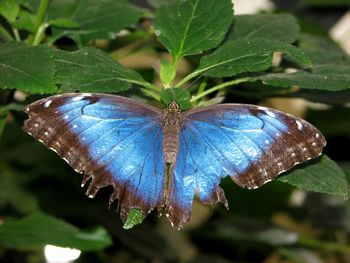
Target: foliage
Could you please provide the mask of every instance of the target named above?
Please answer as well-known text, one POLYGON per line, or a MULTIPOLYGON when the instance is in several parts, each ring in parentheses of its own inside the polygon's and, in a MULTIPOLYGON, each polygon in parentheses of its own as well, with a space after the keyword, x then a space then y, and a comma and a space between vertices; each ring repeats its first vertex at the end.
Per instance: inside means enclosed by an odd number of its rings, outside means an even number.
MULTIPOLYGON (((161 262, 216 260, 214 262, 280 260, 287 259, 303 261, 306 256, 333 261, 346 256, 349 251, 349 205, 347 200, 350 160, 339 151, 339 145, 347 149, 342 140, 349 145, 349 110, 345 103, 350 103, 350 57, 335 43, 316 28, 303 30, 296 17, 288 13, 245 15, 234 15, 231 0, 173 0, 161 5, 155 0, 149 2, 156 10, 137 7, 124 0, 80 1, 66 0, 0 0, 0 217, 0 260, 12 262, 14 251, 22 261, 39 262, 28 255, 39 255, 44 244, 72 247, 91 252, 80 260, 88 262, 110 262, 110 258, 137 260, 157 260, 161 262), (120 93, 158 106, 167 105, 174 99, 179 103, 182 110, 222 102, 267 103, 266 99, 281 97, 292 99, 297 97, 323 103, 328 107, 303 112, 301 117, 308 118, 326 135, 328 142, 326 153, 340 164, 341 168, 326 155, 298 166, 275 181, 255 191, 241 189, 224 180, 223 185, 231 207, 229 212, 220 207, 210 211, 203 205, 195 205, 191 226, 180 232, 173 230, 160 219, 144 218, 136 208, 131 211, 123 228, 114 211, 108 211, 105 206, 107 189, 94 200, 85 199, 78 188, 80 178, 55 155, 23 133, 20 128, 25 117, 22 110, 26 104, 41 97, 65 92, 97 92, 120 93), (139 63, 145 54, 160 62, 158 67, 150 62, 147 68, 140 69, 139 63), (220 244, 220 248, 209 247, 214 241, 220 244), (159 68, 159 76, 151 67, 159 68), (150 17, 154 26, 149 26, 150 17)), ((333 4, 325 0, 299 1, 320 8, 333 4)), ((348 6, 347 1, 334 1, 336 6, 348 6)))

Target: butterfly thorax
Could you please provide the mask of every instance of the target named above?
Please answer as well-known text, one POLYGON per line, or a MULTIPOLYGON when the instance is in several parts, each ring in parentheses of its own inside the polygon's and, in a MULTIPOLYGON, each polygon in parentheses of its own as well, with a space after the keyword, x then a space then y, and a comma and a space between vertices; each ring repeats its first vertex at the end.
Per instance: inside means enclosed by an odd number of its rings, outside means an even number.
POLYGON ((178 134, 180 129, 182 125, 182 115, 179 106, 174 100, 165 111, 163 117, 163 126, 164 132, 163 147, 163 151, 165 162, 170 164, 174 164, 178 153, 179 143, 179 139, 178 134))

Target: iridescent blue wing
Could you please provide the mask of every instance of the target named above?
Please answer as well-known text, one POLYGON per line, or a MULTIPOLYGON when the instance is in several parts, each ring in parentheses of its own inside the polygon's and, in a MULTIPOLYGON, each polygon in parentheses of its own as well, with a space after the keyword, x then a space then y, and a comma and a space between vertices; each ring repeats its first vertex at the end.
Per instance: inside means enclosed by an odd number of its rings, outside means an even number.
POLYGON ((276 177, 279 174, 290 169, 295 165, 320 155, 326 143, 325 139, 318 130, 306 121, 283 112, 258 106, 234 104, 223 104, 200 109, 191 110, 183 114, 184 124, 179 134, 180 142, 179 152, 173 173, 170 192, 168 214, 174 225, 180 226, 190 218, 193 198, 197 191, 199 200, 203 202, 213 204, 219 201, 227 206, 227 202, 223 192, 219 185, 221 179, 228 175, 241 187, 250 188, 256 188, 276 177))
POLYGON ((114 190, 110 198, 110 203, 118 198, 122 220, 131 207, 140 208, 146 214, 154 207, 163 207, 164 165, 162 146, 163 134, 161 124, 162 112, 155 108, 123 97, 99 94, 65 94, 42 99, 28 106, 25 111, 29 116, 24 125, 24 130, 47 146, 56 152, 78 172, 84 174, 83 185, 92 177, 92 181, 87 190, 88 197, 93 197, 101 187, 112 185, 114 190))

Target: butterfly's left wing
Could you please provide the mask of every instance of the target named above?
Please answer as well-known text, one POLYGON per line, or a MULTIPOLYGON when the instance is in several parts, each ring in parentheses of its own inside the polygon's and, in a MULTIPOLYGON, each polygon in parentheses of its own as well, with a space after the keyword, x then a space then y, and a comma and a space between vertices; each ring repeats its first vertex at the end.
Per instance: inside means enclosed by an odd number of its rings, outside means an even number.
POLYGON ((170 220, 179 227, 190 218, 192 203, 196 190, 200 201, 213 204, 219 201, 227 205, 223 190, 219 187, 220 179, 228 175, 239 185, 246 188, 256 188, 276 177, 279 174, 290 169, 295 165, 320 155, 326 142, 321 133, 309 123, 292 115, 268 108, 251 105, 231 104, 220 104, 201 109, 195 109, 184 113, 184 124, 179 134, 180 144, 177 160, 173 173, 170 189, 168 212, 170 220))
POLYGON ((131 207, 140 208, 146 215, 152 207, 163 207, 164 165, 162 147, 163 134, 161 124, 162 112, 154 107, 123 97, 104 94, 66 94, 49 97, 34 103, 26 107, 26 112, 29 116, 23 127, 28 133, 56 152, 78 172, 84 174, 83 185, 92 177, 87 193, 90 197, 94 196, 100 188, 109 185, 114 187, 110 202, 119 199, 120 212, 123 220, 131 207))

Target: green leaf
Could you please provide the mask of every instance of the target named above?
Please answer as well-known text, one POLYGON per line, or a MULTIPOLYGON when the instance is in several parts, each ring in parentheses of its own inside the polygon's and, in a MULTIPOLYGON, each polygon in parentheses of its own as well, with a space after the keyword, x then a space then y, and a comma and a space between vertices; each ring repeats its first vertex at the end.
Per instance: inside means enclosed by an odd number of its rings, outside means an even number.
POLYGON ((197 54, 215 47, 219 45, 223 39, 232 21, 233 17, 232 3, 228 0, 213 1, 211 0, 176 0, 168 4, 162 5, 156 12, 154 23, 155 32, 159 40, 169 51, 172 54, 174 61, 178 61, 181 57, 188 55, 197 54))
POLYGON ((165 84, 166 87, 169 87, 174 79, 176 74, 176 69, 174 65, 174 64, 167 62, 169 61, 163 60, 161 62, 160 73, 160 77, 161 81, 165 84))
POLYGON ((0 0, 0 14, 6 18, 9 22, 11 22, 15 21, 20 9, 19 2, 20 4, 20 0, 0 0))
POLYGON ((328 38, 309 34, 303 33, 300 38, 299 43, 300 48, 309 55, 314 65, 333 64, 339 64, 350 63, 350 57, 346 54, 344 50, 338 46, 335 42, 328 38))
POLYGON ((338 195, 346 199, 347 199, 348 195, 348 187, 346 177, 344 173, 338 165, 328 157, 324 154, 322 157, 316 160, 310 161, 302 167, 297 168, 286 174, 279 177, 278 180, 292 185, 300 188, 321 193, 325 193, 334 195, 338 195))
POLYGON ((168 106, 171 102, 176 101, 179 105, 182 111, 183 110, 187 110, 191 108, 192 108, 192 104, 189 101, 191 96, 188 90, 180 88, 172 88, 170 89, 166 89, 161 91, 161 99, 166 106, 168 106))
POLYGON ((34 47, 16 43, 8 43, 0 46, 0 88, 13 89, 17 89, 33 93, 54 93, 57 89, 53 79, 55 71, 54 66, 51 59, 52 55, 52 51, 50 48, 43 46, 34 47))
POLYGON ((235 75, 244 72, 254 72, 268 69, 272 64, 272 60, 274 52, 279 51, 283 53, 296 62, 304 66, 310 66, 310 61, 307 55, 299 49, 287 43, 263 38, 254 38, 252 39, 239 39, 228 42, 221 46, 210 55, 202 57, 199 67, 191 74, 195 75, 204 74, 213 77, 226 77, 235 75))
POLYGON ((7 247, 20 248, 26 249, 31 248, 33 249, 42 247, 48 244, 64 247, 76 248, 85 251, 89 251, 100 250, 111 245, 112 242, 109 236, 103 228, 99 227, 91 231, 82 231, 70 224, 60 219, 40 213, 35 213, 28 217, 19 220, 5 221, 0 227, 0 244, 7 247))
POLYGON ((133 6, 129 5, 126 1, 104 0, 94 1, 96 0, 52 0, 47 12, 49 21, 57 19, 67 19, 75 22, 81 26, 76 29, 53 29, 53 38, 57 39, 64 36, 78 36, 83 41, 101 38, 113 39, 119 31, 129 26, 133 25, 141 18, 142 14, 141 10, 133 6))
POLYGON ((85 92, 118 92, 131 88, 130 82, 135 83, 146 83, 140 75, 136 72, 125 68, 114 60, 107 54, 99 50, 92 48, 86 48, 73 52, 64 51, 50 48, 43 46, 35 47, 22 44, 12 43, 3 45, 0 49, 0 88, 13 88, 32 93, 50 93, 80 91, 85 92), (60 89, 55 86, 59 85, 60 89))
POLYGON ((302 50, 311 57, 312 62, 312 66, 309 71, 301 70, 291 73, 274 73, 263 75, 258 77, 264 84, 281 87, 299 87, 303 89, 312 89, 330 91, 339 91, 347 89, 350 89, 350 57, 332 41, 326 38, 304 34, 303 34, 299 42, 302 50))
POLYGON ((273 73, 260 76, 258 78, 254 78, 251 80, 257 79, 261 80, 264 84, 281 87, 297 87, 305 89, 312 89, 334 91, 339 91, 347 89, 350 89, 350 66, 344 65, 321 65, 312 67, 312 72, 309 72, 301 70, 293 73, 273 73))
POLYGON ((49 21, 49 24, 56 27, 69 28, 76 28, 80 26, 79 23, 76 22, 72 20, 65 18, 60 18, 56 19, 49 21))
POLYGON ((16 28, 19 29, 23 29, 31 33, 34 33, 35 31, 35 23, 36 17, 35 15, 24 10, 20 10, 17 20, 12 22, 11 24, 16 28))
POLYGON ((297 20, 293 15, 289 14, 258 14, 254 15, 243 15, 235 16, 235 21, 232 27, 231 31, 226 38, 227 40, 243 38, 268 38, 284 42, 291 43, 295 42, 299 38, 300 30, 297 20))
POLYGON ((126 220, 124 223, 123 228, 126 229, 130 229, 139 224, 142 223, 142 222, 144 219, 145 218, 143 214, 139 209, 133 208, 128 212, 128 214, 126 220))
POLYGON ((135 71, 127 69, 115 61, 107 54, 99 50, 92 48, 84 48, 74 52, 60 51, 56 51, 54 55, 54 64, 56 68, 56 74, 55 79, 60 86, 60 90, 63 92, 79 91, 84 92, 119 92, 131 88, 130 81, 141 82, 145 82, 139 74, 135 71))

